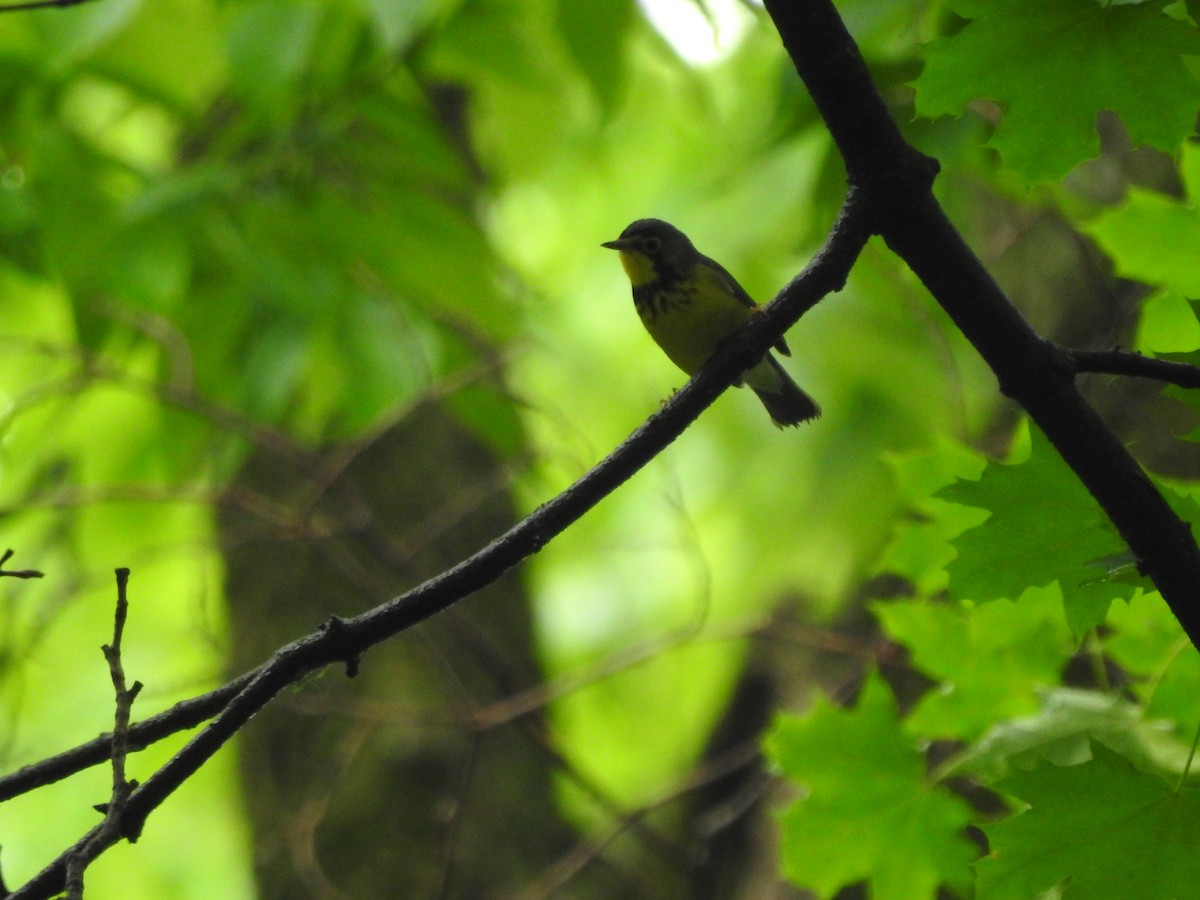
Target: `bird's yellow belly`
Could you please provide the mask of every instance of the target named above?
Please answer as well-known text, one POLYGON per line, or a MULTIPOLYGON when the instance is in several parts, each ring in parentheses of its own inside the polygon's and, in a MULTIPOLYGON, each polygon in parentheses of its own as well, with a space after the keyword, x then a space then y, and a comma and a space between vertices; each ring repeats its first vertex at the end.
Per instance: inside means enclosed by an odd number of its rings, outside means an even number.
POLYGON ((720 342, 741 327, 752 314, 752 310, 726 294, 680 288, 670 292, 659 302, 639 310, 640 317, 651 336, 673 362, 690 376, 709 358, 720 342))

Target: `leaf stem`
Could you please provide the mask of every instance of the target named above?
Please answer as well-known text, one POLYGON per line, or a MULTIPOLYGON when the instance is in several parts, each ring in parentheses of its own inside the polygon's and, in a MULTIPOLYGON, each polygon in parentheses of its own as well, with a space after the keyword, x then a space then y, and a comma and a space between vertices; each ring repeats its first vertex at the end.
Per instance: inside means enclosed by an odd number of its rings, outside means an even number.
POLYGON ((1187 778, 1190 773, 1190 769, 1196 753, 1198 743, 1200 743, 1200 722, 1198 722, 1196 731, 1193 738, 1185 765, 1174 791, 1177 795, 1181 790, 1187 778))

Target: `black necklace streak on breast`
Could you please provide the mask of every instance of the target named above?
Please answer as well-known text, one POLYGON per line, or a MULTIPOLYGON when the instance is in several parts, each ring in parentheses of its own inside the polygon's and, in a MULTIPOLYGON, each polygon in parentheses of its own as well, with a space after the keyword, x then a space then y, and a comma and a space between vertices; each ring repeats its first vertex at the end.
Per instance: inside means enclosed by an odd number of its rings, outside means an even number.
POLYGON ((687 306, 692 300, 691 291, 681 283, 682 280, 676 277, 666 277, 660 276, 654 280, 634 287, 632 291, 635 307, 640 316, 653 320, 672 309, 687 306))

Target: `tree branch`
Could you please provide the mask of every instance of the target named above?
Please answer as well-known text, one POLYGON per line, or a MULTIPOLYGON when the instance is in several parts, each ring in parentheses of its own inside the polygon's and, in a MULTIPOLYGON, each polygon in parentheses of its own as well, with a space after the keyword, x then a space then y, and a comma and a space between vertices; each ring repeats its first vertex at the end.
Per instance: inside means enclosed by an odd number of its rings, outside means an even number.
POLYGON ((1151 578, 1192 641, 1200 647, 1200 553, 1188 525, 1179 519, 1125 448, 1078 392, 1072 355, 1041 338, 1023 318, 947 218, 931 189, 937 166, 906 143, 874 87, 858 49, 829 0, 766 0, 765 4, 800 75, 804 81, 844 157, 851 187, 867 193, 876 216, 873 227, 909 266, 997 375, 1001 391, 1022 405, 1107 514, 1135 555, 1141 572, 1151 578))
MULTIPOLYGON (((162 739, 197 726, 212 718, 235 696, 248 685, 257 672, 256 670, 245 674, 215 690, 181 702, 163 712, 130 726, 127 736, 127 749, 132 752, 144 749, 162 739)), ((113 735, 105 733, 92 740, 56 755, 24 767, 0 778, 0 803, 58 781, 110 759, 113 735)))
POLYGON ((1106 351, 1092 351, 1067 348, 1066 353, 1076 373, 1102 373, 1154 379, 1185 388, 1200 388, 1200 367, 1189 364, 1161 359, 1146 357, 1138 353, 1114 349, 1106 351))
MULTIPOLYGON (((867 238, 863 208, 852 191, 821 251, 763 312, 720 347, 699 373, 608 456, 567 489, 484 548, 447 571, 383 605, 349 620, 333 618, 320 630, 280 649, 266 664, 238 680, 239 690, 221 694, 228 698, 214 720, 129 796, 121 823, 124 836, 136 841, 149 814, 217 752, 246 722, 282 690, 316 668, 342 662, 352 671, 363 651, 420 622, 487 585, 546 545, 656 456, 773 344, 780 334, 826 295, 842 287, 867 238)), ((111 846, 119 837, 101 832, 99 825, 11 896, 23 900, 52 897, 63 889, 68 859, 84 845, 111 846)))

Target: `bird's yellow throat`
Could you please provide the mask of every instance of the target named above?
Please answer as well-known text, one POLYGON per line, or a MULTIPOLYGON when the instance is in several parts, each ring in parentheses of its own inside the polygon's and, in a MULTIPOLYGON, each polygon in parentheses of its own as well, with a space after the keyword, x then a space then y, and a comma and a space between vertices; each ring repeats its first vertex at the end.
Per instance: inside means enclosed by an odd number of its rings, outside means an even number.
POLYGON ((634 288, 656 281, 659 276, 651 260, 640 252, 625 250, 619 250, 620 261, 634 288))

